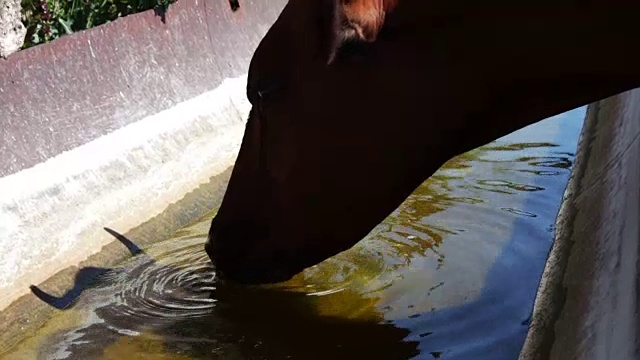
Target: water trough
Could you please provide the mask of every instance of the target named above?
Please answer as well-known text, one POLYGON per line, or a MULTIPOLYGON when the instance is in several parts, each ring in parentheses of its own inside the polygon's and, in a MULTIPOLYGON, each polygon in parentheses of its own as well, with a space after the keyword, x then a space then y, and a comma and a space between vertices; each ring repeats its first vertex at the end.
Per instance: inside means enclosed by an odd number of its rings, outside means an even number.
POLYGON ((135 232, 142 246, 146 239, 165 237, 218 205, 241 141, 249 105, 245 95, 245 81, 249 60, 260 39, 275 20, 286 1, 245 1, 235 13, 226 1, 182 0, 169 8, 164 21, 151 10, 17 53, 0 62, 0 252, 0 348, 7 346, 42 323, 50 312, 29 293, 29 285, 40 284, 49 291, 61 293, 73 286, 78 267, 106 267, 127 253, 113 243, 114 238, 102 228, 109 227, 121 233, 135 232))
MULTIPOLYGON (((226 1, 181 0, 169 9, 164 22, 152 10, 23 51, 0 61, 0 313, 0 354, 44 323, 53 310, 30 293, 29 286, 35 284, 53 294, 62 294, 76 283, 80 268, 105 269, 128 254, 103 228, 108 227, 136 239, 140 244, 164 237, 218 206, 241 140, 249 105, 245 97, 245 76, 251 54, 284 5, 285 0, 247 0, 233 13, 226 1)), ((545 270, 521 359, 638 359, 640 348, 638 339, 640 279, 638 211, 640 192, 640 89, 590 105, 578 150, 578 159, 557 220, 556 241, 545 270)))

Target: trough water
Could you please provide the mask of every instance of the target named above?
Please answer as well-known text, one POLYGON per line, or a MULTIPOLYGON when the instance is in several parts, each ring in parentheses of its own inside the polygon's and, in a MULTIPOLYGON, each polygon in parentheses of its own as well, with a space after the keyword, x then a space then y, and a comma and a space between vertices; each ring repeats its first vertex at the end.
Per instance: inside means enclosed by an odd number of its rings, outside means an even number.
MULTIPOLYGON (((438 173, 423 184, 395 211, 355 247, 307 270, 287 283, 267 287, 243 288, 215 283, 215 271, 203 250, 210 219, 210 215, 149 248, 135 249, 136 239, 121 239, 136 255, 104 273, 71 304, 57 314, 38 332, 3 357, 7 359, 351 359, 516 359, 525 337, 536 290, 552 240, 553 225, 571 169, 585 110, 580 108, 529 127, 448 162, 438 173)), ((66 299, 50 298, 52 305, 67 306, 66 299)))

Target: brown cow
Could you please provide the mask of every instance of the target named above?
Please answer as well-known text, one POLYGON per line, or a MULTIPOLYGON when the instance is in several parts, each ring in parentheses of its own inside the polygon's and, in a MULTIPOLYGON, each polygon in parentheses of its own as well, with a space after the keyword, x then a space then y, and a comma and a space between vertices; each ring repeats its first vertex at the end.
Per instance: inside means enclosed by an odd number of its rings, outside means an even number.
POLYGON ((255 52, 250 66, 247 91, 252 107, 240 152, 222 205, 212 224, 205 249, 225 279, 245 283, 282 282, 304 269, 353 246, 448 159, 552 115, 640 86, 640 0, 511 0, 507 1, 437 0, 321 0, 290 0, 255 52))

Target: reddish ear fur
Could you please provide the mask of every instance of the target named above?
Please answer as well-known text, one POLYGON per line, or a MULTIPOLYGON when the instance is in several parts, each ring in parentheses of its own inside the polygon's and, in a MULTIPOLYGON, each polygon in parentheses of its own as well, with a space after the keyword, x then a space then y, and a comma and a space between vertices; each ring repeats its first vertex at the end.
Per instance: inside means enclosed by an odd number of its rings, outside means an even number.
POLYGON ((384 23, 386 14, 392 10, 397 4, 399 0, 339 0, 339 12, 342 18, 341 29, 341 36, 342 40, 352 40, 354 39, 367 42, 374 42, 384 23))
POLYGON ((386 15, 395 8, 399 0, 329 0, 332 5, 332 22, 330 30, 331 34, 331 39, 329 44, 328 61, 330 65, 334 60, 338 50, 346 41, 374 42, 384 24, 386 15))
POLYGON ((323 3, 331 7, 320 11, 328 11, 331 15, 329 16, 328 33, 325 34, 328 47, 327 58, 327 64, 333 63, 337 52, 344 43, 349 41, 374 42, 384 24, 386 15, 395 8, 399 0, 327 0, 323 3))

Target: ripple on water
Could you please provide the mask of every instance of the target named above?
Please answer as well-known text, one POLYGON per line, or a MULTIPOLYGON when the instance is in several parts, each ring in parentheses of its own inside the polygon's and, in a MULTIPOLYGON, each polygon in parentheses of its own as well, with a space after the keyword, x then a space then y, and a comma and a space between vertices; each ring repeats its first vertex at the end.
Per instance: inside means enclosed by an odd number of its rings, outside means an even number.
POLYGON ((361 358, 407 359, 411 358, 511 360, 516 356, 524 336, 535 291, 550 243, 553 222, 571 166, 579 127, 556 143, 549 142, 554 127, 580 124, 580 119, 566 120, 560 125, 548 122, 529 129, 530 142, 506 139, 454 159, 418 188, 407 200, 355 247, 306 270, 287 283, 255 288, 238 288, 217 282, 214 269, 203 248, 210 220, 204 220, 180 231, 179 236, 154 245, 102 276, 95 286, 85 292, 72 310, 86 315, 81 324, 46 337, 37 344, 43 359, 110 359, 131 358, 134 353, 149 359, 328 359, 361 358))
POLYGON ((201 317, 209 314, 215 305, 215 299, 211 299, 211 293, 214 289, 215 270, 203 249, 203 242, 200 238, 161 243, 155 246, 153 256, 145 254, 125 265, 127 271, 119 271, 104 279, 115 292, 111 306, 103 307, 102 314, 106 317, 116 318, 125 315, 133 327, 164 319, 185 319, 201 317))

